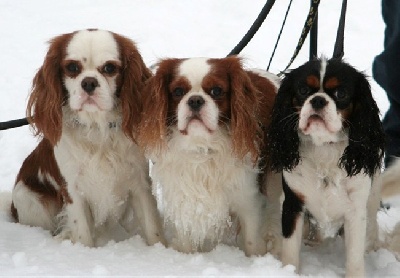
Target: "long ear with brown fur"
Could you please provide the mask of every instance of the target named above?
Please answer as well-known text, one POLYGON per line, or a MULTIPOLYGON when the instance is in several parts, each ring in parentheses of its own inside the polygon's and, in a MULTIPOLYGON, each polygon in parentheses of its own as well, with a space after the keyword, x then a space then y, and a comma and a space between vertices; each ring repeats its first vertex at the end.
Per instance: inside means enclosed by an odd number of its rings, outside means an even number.
POLYGON ((132 139, 136 141, 136 131, 140 121, 143 100, 143 90, 145 83, 151 76, 151 72, 146 66, 134 43, 129 39, 117 34, 113 33, 113 35, 119 46, 120 58, 122 63, 121 84, 117 94, 121 101, 122 111, 122 128, 125 134, 132 139))
POLYGON ((160 153, 165 146, 168 134, 168 128, 169 123, 168 114, 168 107, 169 103, 168 94, 168 84, 171 82, 173 69, 170 66, 178 60, 174 59, 169 59, 163 61, 158 65, 158 69, 155 75, 147 83, 143 91, 145 99, 139 127, 139 132, 138 143, 145 151, 149 151, 152 153, 160 153))
POLYGON ((235 153, 239 158, 243 158, 248 153, 250 153, 253 160, 255 162, 259 155, 261 143, 263 139, 260 125, 259 124, 257 116, 259 111, 259 99, 260 95, 258 90, 253 85, 249 77, 242 67, 240 59, 233 57, 229 57, 230 63, 230 70, 229 70, 231 86, 231 133, 233 144, 233 149, 235 153))
POLYGON ((62 130, 62 106, 67 97, 62 82, 62 71, 61 64, 65 51, 65 47, 73 34, 66 34, 54 38, 50 42, 50 46, 42 66, 36 74, 33 80, 32 88, 30 97, 28 101, 27 110, 27 116, 30 120, 36 135, 42 134, 46 138, 54 145, 57 143, 61 136, 62 130))

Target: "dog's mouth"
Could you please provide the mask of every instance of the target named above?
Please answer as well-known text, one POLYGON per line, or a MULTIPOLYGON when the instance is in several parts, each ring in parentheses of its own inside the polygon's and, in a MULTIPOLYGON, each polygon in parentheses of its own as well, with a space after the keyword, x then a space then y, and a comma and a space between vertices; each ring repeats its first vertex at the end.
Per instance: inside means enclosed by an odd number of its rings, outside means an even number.
POLYGON ((102 110, 98 103, 93 99, 89 97, 84 101, 81 103, 81 107, 80 107, 79 111, 93 112, 97 111, 102 110))
POLYGON ((324 119, 321 115, 315 114, 313 114, 308 117, 306 126, 303 129, 303 133, 307 134, 310 133, 310 128, 313 126, 318 127, 316 126, 321 127, 327 129, 327 127, 326 123, 324 119))
POLYGON ((207 133, 211 133, 214 131, 208 127, 208 126, 202 118, 198 113, 193 113, 193 114, 186 118, 186 123, 185 128, 180 130, 181 134, 186 135, 190 134, 189 133, 189 130, 206 130, 207 133))
POLYGON ((88 98, 81 104, 84 105, 93 105, 98 106, 97 102, 92 98, 88 97, 90 98, 88 98))
POLYGON ((320 115, 316 114, 312 114, 308 119, 308 121, 310 124, 314 122, 322 122, 320 121, 324 122, 323 116, 322 118, 320 115))
POLYGON ((94 94, 90 96, 86 94, 83 93, 79 95, 77 103, 78 103, 78 108, 76 109, 80 112, 90 112, 105 111, 109 110, 109 108, 104 101, 98 94, 94 94))

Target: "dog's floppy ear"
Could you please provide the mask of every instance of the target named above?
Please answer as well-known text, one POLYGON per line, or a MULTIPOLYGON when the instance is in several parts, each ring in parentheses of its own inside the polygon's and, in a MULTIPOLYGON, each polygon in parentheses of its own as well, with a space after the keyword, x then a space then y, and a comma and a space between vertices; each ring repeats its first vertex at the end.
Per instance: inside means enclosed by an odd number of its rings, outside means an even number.
POLYGON ((230 125, 232 138, 233 150, 237 156, 241 159, 248 153, 250 153, 253 161, 257 161, 259 154, 259 146, 261 146, 262 140, 262 131, 260 126, 258 117, 261 94, 252 83, 250 78, 242 67, 241 60, 236 57, 228 57, 223 60, 231 65, 229 67, 231 94, 231 121, 230 125))
POLYGON ((143 109, 139 126, 139 132, 138 143, 145 151, 149 151, 154 154, 158 154, 166 147, 168 132, 168 126, 172 123, 168 122, 172 119, 168 117, 169 93, 168 86, 171 81, 174 66, 178 63, 178 59, 165 59, 158 64, 158 68, 156 74, 148 80, 143 91, 144 99, 143 109))
POLYGON ((45 58, 43 64, 36 74, 33 80, 31 95, 28 101, 26 113, 35 131, 36 135, 42 135, 50 141, 54 145, 57 143, 61 136, 62 130, 62 106, 66 100, 67 96, 62 81, 62 61, 65 50, 64 48, 67 43, 72 37, 72 33, 70 34, 66 34, 56 37, 50 41, 50 46, 45 58))
POLYGON ((117 34, 113 33, 113 35, 119 46, 120 58, 122 62, 121 77, 121 84, 117 95, 121 98, 122 114, 122 128, 125 134, 132 139, 136 141, 136 136, 135 132, 137 129, 139 123, 143 100, 143 90, 145 83, 151 76, 151 72, 146 66, 135 44, 129 39, 117 34))
POLYGON ((294 78, 292 73, 287 73, 284 78, 278 91, 272 113, 271 123, 268 129, 267 136, 268 167, 275 171, 290 170, 297 166, 300 160, 299 149, 299 138, 297 129, 298 120, 299 118, 293 105, 293 99, 295 92, 294 78))
POLYGON ((384 152, 384 146, 385 142, 384 133, 379 116, 379 109, 375 101, 372 96, 370 85, 367 79, 363 73, 357 71, 357 78, 355 90, 354 109, 349 119, 349 145, 345 150, 338 164, 344 168, 349 176, 354 176, 362 171, 370 176, 374 174, 376 170, 380 169, 384 152))

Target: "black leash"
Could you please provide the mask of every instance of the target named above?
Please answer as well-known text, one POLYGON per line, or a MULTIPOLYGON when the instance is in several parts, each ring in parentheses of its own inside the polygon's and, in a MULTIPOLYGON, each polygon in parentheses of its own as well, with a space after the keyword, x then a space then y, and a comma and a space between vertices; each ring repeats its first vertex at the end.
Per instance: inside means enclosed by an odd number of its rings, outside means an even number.
MULTIPOLYGON (((310 10, 306 20, 300 37, 294 53, 289 63, 285 68, 279 75, 283 74, 289 67, 297 56, 309 32, 310 32, 310 60, 316 57, 317 53, 317 41, 318 19, 317 20, 318 12, 318 7, 321 0, 311 0, 310 10)), ((337 33, 334 49, 332 57, 334 58, 341 59, 344 55, 344 37, 345 19, 347 8, 347 0, 343 0, 342 4, 337 33)))
POLYGON ((275 2, 275 0, 267 0, 264 6, 256 19, 248 31, 241 40, 230 52, 227 56, 236 55, 240 53, 243 49, 250 41, 261 26, 264 21, 266 18, 275 2))
POLYGON ((26 125, 30 124, 29 123, 26 117, 21 119, 13 120, 5 122, 0 122, 0 130, 4 130, 12 128, 20 127, 26 125))
POLYGON ((278 44, 280 40, 283 29, 285 25, 290 8, 291 8, 292 0, 290 0, 288 7, 285 14, 284 20, 283 20, 281 28, 276 42, 272 53, 268 64, 267 70, 268 72, 273 58, 275 54, 278 44))
POLYGON ((345 21, 347 6, 347 0, 343 0, 342 4, 341 13, 340 17, 339 22, 336 39, 333 53, 332 57, 340 59, 343 58, 344 54, 344 37, 345 21))
POLYGON ((284 73, 294 61, 302 47, 303 44, 313 24, 318 12, 318 8, 320 1, 321 0, 312 0, 311 3, 308 16, 307 17, 305 23, 303 27, 302 32, 295 50, 288 64, 285 68, 280 74, 284 73))
MULTIPOLYGON (((314 19, 309 32, 310 32, 309 43, 309 59, 310 61, 317 57, 318 41, 318 9, 314 19)), ((312 5, 314 0, 310 0, 310 5, 312 5)))

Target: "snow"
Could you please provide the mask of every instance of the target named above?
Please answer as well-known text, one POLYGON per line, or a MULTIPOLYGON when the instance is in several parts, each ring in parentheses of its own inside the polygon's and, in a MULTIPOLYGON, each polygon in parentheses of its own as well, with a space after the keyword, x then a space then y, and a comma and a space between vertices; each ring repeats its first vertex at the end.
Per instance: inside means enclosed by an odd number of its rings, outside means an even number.
MULTIPOLYGON (((27 99, 33 77, 42 62, 48 47, 47 41, 56 35, 80 29, 93 28, 107 29, 127 36, 136 41, 146 63, 150 66, 160 58, 199 56, 223 57, 238 43, 260 11, 264 4, 265 0, 190 0, 164 1, 160 0, 108 1, 73 0, 67 1, 37 0, 1 0, 0 6, 0 52, 2 71, 0 78, 0 121, 4 121, 24 117, 27 99)), ((122 242, 110 242, 105 247, 89 248, 66 241, 60 242, 52 238, 48 231, 39 228, 25 226, 12 222, 8 212, 10 195, 16 175, 23 160, 36 146, 37 142, 28 126, 0 132, 0 276, 61 276, 108 276, 112 275, 151 276, 296 276, 293 266, 282 267, 281 263, 270 255, 247 258, 242 251, 232 247, 221 245, 209 253, 183 254, 160 245, 149 246, 138 236, 122 242)), ((370 76, 373 57, 382 51, 384 27, 380 12, 380 0, 353 0, 348 3, 345 39, 345 57, 347 61, 370 76)), ((345 255, 343 239, 337 238, 317 247, 303 247, 301 255, 302 276, 344 276, 345 255)), ((277 1, 264 25, 241 54, 249 67, 266 68, 289 1, 277 1)), ((294 1, 277 51, 269 71, 276 73, 285 68, 295 48, 308 10, 308 1, 294 1)), ((332 55, 341 1, 320 1, 318 54, 332 55)), ((366 270, 369 277, 393 276, 400 274, 400 264, 390 252, 383 248, 366 255, 366 270)), ((388 211, 378 213, 382 234, 393 228, 400 217, 400 207, 398 203, 388 211)), ((374 95, 383 114, 389 108, 385 92, 370 78, 374 95)), ((308 60, 308 39, 292 67, 296 67, 308 60)))

